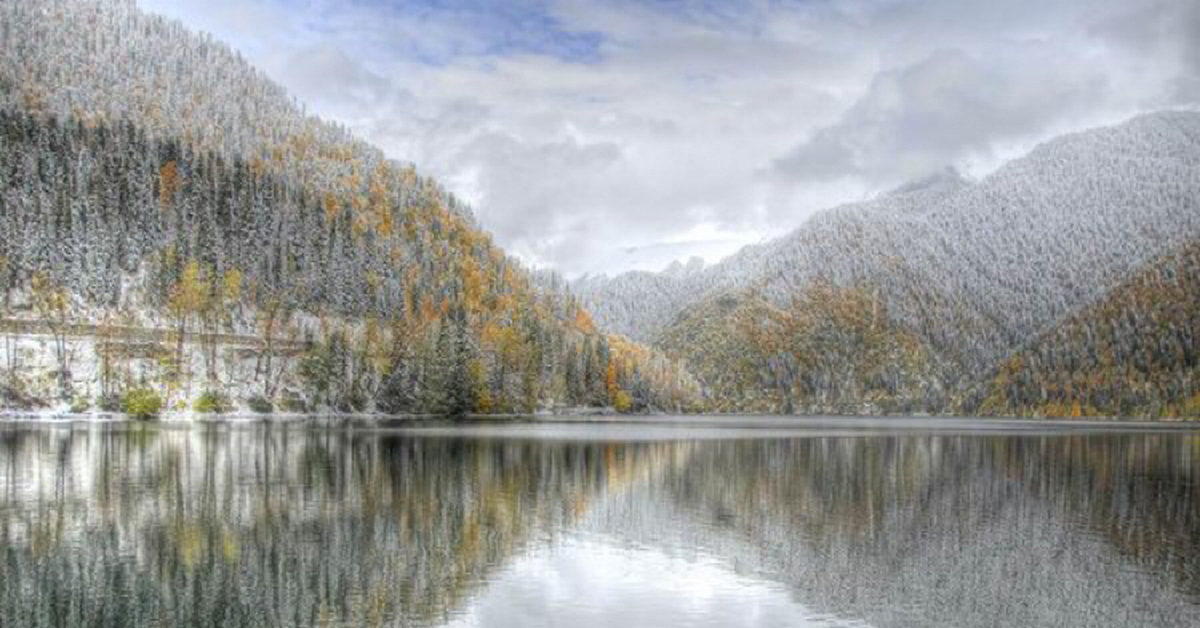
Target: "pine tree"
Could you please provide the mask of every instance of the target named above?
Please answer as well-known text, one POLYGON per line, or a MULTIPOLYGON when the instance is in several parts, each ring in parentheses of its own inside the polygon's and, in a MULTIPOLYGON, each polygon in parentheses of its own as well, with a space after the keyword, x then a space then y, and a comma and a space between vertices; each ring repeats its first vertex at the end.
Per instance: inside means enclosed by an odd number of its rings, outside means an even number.
POLYGON ((445 405, 442 409, 442 413, 450 416, 461 417, 472 411, 475 406, 474 389, 469 370, 473 352, 468 333, 465 310, 460 306, 456 306, 451 311, 447 328, 449 332, 444 349, 449 352, 448 361, 448 372, 446 382, 445 405))

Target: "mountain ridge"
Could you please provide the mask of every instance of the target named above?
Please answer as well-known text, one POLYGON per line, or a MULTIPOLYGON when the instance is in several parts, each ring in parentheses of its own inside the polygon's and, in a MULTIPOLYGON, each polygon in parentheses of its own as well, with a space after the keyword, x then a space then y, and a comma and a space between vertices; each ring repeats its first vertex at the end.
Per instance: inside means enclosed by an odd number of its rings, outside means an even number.
MULTIPOLYGON (((803 316, 795 300, 816 285, 830 285, 834 296, 865 304, 876 298, 900 334, 914 333, 923 354, 921 384, 890 405, 934 412, 949 412, 959 393, 1033 338, 1094 303, 1159 257, 1200 237, 1200 112, 1170 111, 1141 115, 1121 124, 1067 135, 1048 141, 975 183, 951 176, 945 185, 907 187, 866 202, 846 204, 816 214, 790 234, 740 252, 690 277, 630 273, 607 281, 589 281, 573 286, 600 323, 693 361, 704 352, 681 347, 679 337, 709 337, 738 333, 734 327, 721 331, 721 320, 692 315, 711 309, 710 301, 731 293, 747 292, 786 316, 803 316), (864 301, 853 293, 864 289, 875 295, 864 301), (941 193, 921 197, 929 188, 941 193), (924 399, 914 406, 905 400, 924 399)), ((740 381, 738 389, 714 393, 711 384, 721 365, 693 364, 697 371, 710 373, 709 394, 737 395, 771 380, 796 382, 787 361, 806 357, 798 348, 785 354, 761 353, 758 382, 740 381)), ((852 408, 861 400, 851 395, 837 407, 852 408)), ((791 401, 789 394, 781 394, 776 409, 791 401)), ((837 409, 817 403, 817 411, 837 409)))
MULTIPOLYGON (((817 213, 793 232, 760 245, 749 246, 723 261, 705 268, 700 277, 684 284, 659 274, 627 273, 605 281, 590 280, 573 285, 601 323, 640 341, 654 342, 656 333, 689 301, 695 302, 708 292, 758 284, 779 303, 786 302, 790 284, 803 283, 802 273, 822 272, 820 259, 795 264, 796 249, 836 230, 861 232, 870 226, 875 229, 857 240, 841 235, 841 251, 825 245, 826 258, 847 257, 849 253, 871 249, 877 243, 890 250, 917 245, 925 247, 930 257, 955 253, 956 242, 949 239, 953 231, 971 231, 958 207, 948 207, 944 200, 921 212, 894 211, 894 195, 885 195, 865 202, 845 204, 817 213), (623 299, 625 290, 668 293, 667 313, 653 312, 653 304, 641 299, 623 299), (624 301, 639 303, 640 307, 619 311, 624 301), (940 215, 925 216, 940 209, 940 215), (876 240, 867 244, 863 238, 876 240)), ((1164 112, 1142 115, 1122 125, 1072 134, 1041 144, 1023 158, 1011 161, 983 180, 957 186, 955 197, 1003 197, 988 185, 1011 182, 1017 178, 1036 179, 1027 167, 1029 160, 1061 161, 1056 152, 1070 145, 1071 151, 1095 153, 1096 147, 1088 145, 1086 151, 1076 150, 1080 142, 1088 143, 1104 134, 1135 135, 1150 127, 1153 132, 1178 132, 1184 138, 1175 137, 1173 146, 1183 153, 1184 162, 1175 166, 1181 188, 1175 202, 1147 220, 1156 235, 1164 235, 1165 247, 1182 240, 1180 233, 1194 233, 1198 230, 1195 193, 1188 197, 1200 184, 1187 168, 1198 163, 1196 147, 1200 142, 1200 114, 1193 112, 1164 112), (1153 225, 1159 218, 1164 225, 1153 225)), ((1129 263, 1112 264, 1117 268, 1104 267, 1103 285, 1113 286, 1118 278, 1151 256, 1133 254, 1129 263)), ((1016 227, 1031 231, 1029 224, 1012 224, 1017 219, 1028 221, 1038 218, 1033 208, 1022 208, 1022 213, 988 224, 1002 234, 1016 227)), ((1106 243, 1119 239, 1119 229, 1112 225, 1101 225, 1106 243)), ((1153 194, 1169 190, 1172 184, 1159 175, 1153 194)), ((1120 213, 1120 209, 1108 207, 1105 218, 1120 213)), ((841 268, 838 274, 856 274, 856 268, 841 268)), ((1011 211, 1001 200, 996 213, 1011 211)), ((1101 162, 1105 157, 1091 154, 1086 159, 1101 162)), ((1125 220, 1123 227, 1136 225, 1136 221, 1125 220)))

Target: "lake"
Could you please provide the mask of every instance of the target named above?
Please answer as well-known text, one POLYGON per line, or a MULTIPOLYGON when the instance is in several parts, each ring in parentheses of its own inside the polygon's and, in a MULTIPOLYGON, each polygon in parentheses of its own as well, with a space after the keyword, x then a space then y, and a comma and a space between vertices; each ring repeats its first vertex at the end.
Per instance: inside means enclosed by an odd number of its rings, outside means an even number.
POLYGON ((622 421, 407 426, 237 423, 188 425, 4 423, 0 429, 0 626, 15 628, 61 626, 571 626, 799 626, 953 627, 1200 626, 1200 431, 1121 424, 1066 424, 940 419, 821 420, 675 417, 622 421))

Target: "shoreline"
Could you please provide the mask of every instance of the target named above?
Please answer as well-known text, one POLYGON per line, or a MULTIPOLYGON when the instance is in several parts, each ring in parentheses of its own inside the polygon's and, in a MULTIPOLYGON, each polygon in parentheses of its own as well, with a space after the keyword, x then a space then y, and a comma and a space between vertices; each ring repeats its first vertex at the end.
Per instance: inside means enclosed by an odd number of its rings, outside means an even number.
POLYGON ((996 433, 1038 431, 1067 432, 1112 432, 1135 431, 1178 432, 1200 431, 1200 421, 1089 417, 1079 418, 1055 417, 1028 417, 873 415, 790 415, 743 413, 675 414, 660 413, 625 415, 599 409, 594 412, 572 409, 564 412, 543 412, 532 414, 472 414, 456 418, 437 415, 390 415, 370 413, 271 413, 235 412, 216 414, 190 412, 170 412, 151 420, 137 420, 123 413, 94 412, 76 413, 61 410, 23 411, 0 411, 0 427, 49 425, 58 426, 93 425, 141 425, 171 427, 211 425, 245 426, 250 425, 302 425, 358 427, 393 429, 432 429, 441 433, 470 432, 511 427, 566 426, 618 426, 628 428, 645 428, 772 431, 836 429, 852 433, 885 431, 908 432, 963 432, 996 433))

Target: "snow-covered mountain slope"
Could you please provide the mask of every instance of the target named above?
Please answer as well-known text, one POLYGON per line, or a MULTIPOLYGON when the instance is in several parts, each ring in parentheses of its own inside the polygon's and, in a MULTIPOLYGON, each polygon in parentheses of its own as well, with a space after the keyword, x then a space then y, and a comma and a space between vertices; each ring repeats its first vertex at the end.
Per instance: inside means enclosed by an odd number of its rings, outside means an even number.
POLYGON ((720 291, 755 288, 776 305, 787 305, 798 291, 819 277, 841 286, 866 283, 878 288, 892 316, 966 371, 978 372, 1066 315, 1092 302, 1146 262, 1200 234, 1200 112, 1162 112, 1141 116, 1122 124, 1052 139, 974 184, 948 173, 862 203, 845 205, 817 214, 789 235, 742 251, 719 264, 685 276, 631 272, 611 279, 592 278, 573 285, 601 325, 643 341, 653 341, 683 310, 720 291))
POLYGON ((73 408, 151 385, 162 392, 168 408, 222 398, 262 396, 262 408, 282 394, 309 409, 379 409, 389 412, 503 412, 550 406, 680 407, 682 399, 660 402, 657 391, 687 383, 688 377, 661 356, 621 339, 613 344, 561 286, 539 280, 492 242, 464 206, 433 181, 334 124, 306 114, 302 106, 227 46, 166 19, 143 12, 130 0, 24 0, 0 3, 0 336, 4 336, 0 407, 69 402, 73 408), (283 367, 273 347, 280 334, 304 343, 283 367), (34 321, 55 337, 55 351, 22 337, 34 321), (129 332, 118 350, 87 337, 109 334, 114 325, 129 332), (237 336, 240 347, 219 347, 223 336, 237 336), (173 346, 160 341, 169 328, 173 346), (261 347, 244 339, 260 335, 261 347))
POLYGON ((0 3, 0 106, 58 117, 76 116, 92 122, 133 121, 154 139, 185 138, 193 149, 214 152, 256 163, 256 167, 284 172, 310 187, 331 188, 355 175, 360 179, 386 159, 381 151, 340 126, 307 114, 305 107, 228 45, 208 35, 194 33, 179 22, 140 10, 133 0, 22 0, 0 3))

